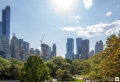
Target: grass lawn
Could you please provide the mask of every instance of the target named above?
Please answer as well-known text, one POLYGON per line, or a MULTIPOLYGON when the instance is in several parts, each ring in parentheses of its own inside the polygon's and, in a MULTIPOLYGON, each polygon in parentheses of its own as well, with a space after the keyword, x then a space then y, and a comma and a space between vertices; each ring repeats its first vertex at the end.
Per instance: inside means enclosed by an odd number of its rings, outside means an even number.
MULTIPOLYGON (((85 82, 82 80, 80 80, 76 78, 75 78, 72 80, 68 82, 85 82)), ((66 82, 64 81, 57 81, 60 82, 66 82)))

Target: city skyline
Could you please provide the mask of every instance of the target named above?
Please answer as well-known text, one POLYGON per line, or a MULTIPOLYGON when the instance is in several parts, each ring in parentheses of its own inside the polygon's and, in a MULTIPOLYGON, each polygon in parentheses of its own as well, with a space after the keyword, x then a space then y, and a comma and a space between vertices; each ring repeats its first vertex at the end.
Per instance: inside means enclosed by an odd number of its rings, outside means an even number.
MULTIPOLYGON (((90 41, 90 49, 95 49, 95 45, 96 41, 102 40, 104 45, 108 36, 113 33, 117 34, 120 29, 119 27, 120 25, 120 14, 119 16, 120 8, 120 1, 118 0, 113 0, 109 1, 109 0, 104 1, 104 3, 103 5, 103 1, 100 1, 90 0, 90 2, 83 2, 86 0, 79 0, 81 1, 75 0, 74 1, 74 3, 68 8, 72 8, 71 9, 67 9, 68 11, 65 10, 65 5, 57 4, 58 5, 55 9, 54 7, 56 4, 57 3, 53 0, 55 2, 51 2, 51 0, 47 0, 41 1, 37 0, 33 1, 32 0, 22 1, 24 0, 20 1, 12 0, 14 1, 5 0, 1 0, 0 3, 0 9, 1 11, 0 16, 0 20, 2 20, 2 9, 6 9, 4 8, 9 5, 11 8, 11 29, 10 38, 12 37, 12 33, 16 33, 17 38, 21 38, 30 43, 30 48, 39 48, 41 51, 40 46, 40 42, 44 34, 46 34, 45 39, 44 37, 43 43, 45 43, 52 47, 52 46, 54 42, 57 46, 57 55, 61 55, 61 56, 65 57, 66 51, 66 39, 69 38, 73 38, 74 40, 74 42, 76 42, 75 39, 78 38, 89 39, 90 41), (61 10, 58 9, 61 8, 61 10), (16 4, 13 3, 15 2, 16 4), (77 6, 74 5, 76 4, 77 6)), ((76 54, 76 43, 74 43, 74 51, 76 54)), ((69 4, 65 3, 69 6, 70 2, 69 4)), ((72 2, 73 0, 69 1, 72 2)))

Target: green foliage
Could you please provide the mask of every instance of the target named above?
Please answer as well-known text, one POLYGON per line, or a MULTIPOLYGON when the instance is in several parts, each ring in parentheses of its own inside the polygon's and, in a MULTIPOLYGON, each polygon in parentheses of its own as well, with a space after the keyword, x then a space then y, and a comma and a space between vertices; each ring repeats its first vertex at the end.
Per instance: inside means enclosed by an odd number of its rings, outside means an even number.
POLYGON ((45 63, 50 70, 50 75, 53 77, 55 74, 56 66, 54 62, 50 61, 46 61, 45 63))
POLYGON ((56 71, 57 76, 59 80, 68 80, 72 78, 72 74, 71 76, 70 71, 66 70, 57 69, 59 70, 56 71))
POLYGON ((47 68, 46 63, 45 65, 42 59, 40 59, 42 58, 36 55, 31 55, 24 64, 24 66, 21 71, 20 80, 22 82, 42 82, 46 80, 49 80, 50 78, 50 71, 48 67, 47 68))
POLYGON ((20 78, 20 74, 23 64, 23 62, 18 60, 14 58, 10 58, 9 60, 11 63, 10 74, 13 80, 14 79, 19 79, 20 78))
POLYGON ((11 62, 1 57, 0 58, 0 77, 2 77, 3 75, 3 77, 9 74, 9 70, 11 66, 11 62))

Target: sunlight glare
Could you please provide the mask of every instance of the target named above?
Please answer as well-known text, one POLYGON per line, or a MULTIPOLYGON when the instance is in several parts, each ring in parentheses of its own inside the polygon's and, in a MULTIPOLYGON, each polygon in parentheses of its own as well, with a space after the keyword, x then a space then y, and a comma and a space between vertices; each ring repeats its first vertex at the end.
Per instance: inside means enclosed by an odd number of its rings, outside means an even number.
POLYGON ((78 1, 79 0, 50 0, 50 2, 51 6, 56 13, 62 13, 63 14, 72 12, 77 5, 78 1))

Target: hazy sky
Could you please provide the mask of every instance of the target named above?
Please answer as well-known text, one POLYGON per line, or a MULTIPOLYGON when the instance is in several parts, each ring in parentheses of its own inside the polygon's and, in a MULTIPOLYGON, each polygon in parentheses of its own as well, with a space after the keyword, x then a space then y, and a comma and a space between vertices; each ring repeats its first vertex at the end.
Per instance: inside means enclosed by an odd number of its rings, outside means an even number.
POLYGON ((94 48, 96 41, 102 40, 105 43, 106 38, 111 34, 113 33, 117 34, 120 29, 120 0, 0 0, 0 20, 2 20, 2 9, 4 9, 8 4, 11 8, 11 24, 10 22, 11 30, 11 36, 12 38, 12 33, 16 33, 16 35, 20 40, 20 38, 30 43, 30 47, 36 48, 40 48, 40 41, 45 33, 45 36, 43 42, 49 45, 50 47, 54 43, 56 44, 57 48, 57 55, 60 55, 64 57, 66 53, 66 46, 67 38, 74 38, 74 46, 75 44, 74 50, 76 47, 76 38, 90 39, 90 49, 94 49, 94 48))

